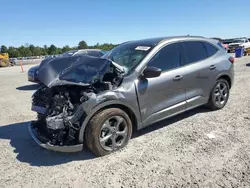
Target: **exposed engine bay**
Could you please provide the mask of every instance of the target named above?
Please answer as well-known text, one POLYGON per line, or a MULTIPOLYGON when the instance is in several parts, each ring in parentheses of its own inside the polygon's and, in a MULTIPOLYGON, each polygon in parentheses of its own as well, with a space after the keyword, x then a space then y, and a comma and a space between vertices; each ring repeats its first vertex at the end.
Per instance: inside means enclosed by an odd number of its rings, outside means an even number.
MULTIPOLYGON (((37 121, 33 122, 33 128, 35 129, 37 137, 44 143, 50 143, 51 145, 68 146, 78 144, 79 132, 83 122, 87 114, 84 108, 84 103, 94 96, 98 95, 98 93, 116 88, 120 85, 123 79, 123 71, 117 67, 108 60, 104 60, 99 58, 95 58, 94 61, 100 60, 101 71, 95 64, 96 71, 90 75, 85 75, 83 78, 90 81, 86 83, 82 82, 78 82, 79 77, 74 79, 74 76, 80 76, 75 74, 76 68, 70 63, 70 70, 75 70, 68 72, 69 68, 65 68, 62 70, 40 70, 41 73, 51 71, 54 73, 57 71, 58 75, 53 75, 54 80, 50 80, 43 78, 42 81, 45 80, 44 85, 33 94, 32 101, 32 110, 37 112, 37 121), (66 74, 68 79, 57 79, 59 78, 63 78, 66 74), (55 82, 57 84, 50 84, 55 82)), ((88 73, 87 66, 83 67, 85 74, 88 73)), ((40 75, 41 78, 47 75, 40 75)), ((88 57, 87 60, 91 60, 88 57)), ((46 64, 45 66, 42 68, 46 68, 46 64)))

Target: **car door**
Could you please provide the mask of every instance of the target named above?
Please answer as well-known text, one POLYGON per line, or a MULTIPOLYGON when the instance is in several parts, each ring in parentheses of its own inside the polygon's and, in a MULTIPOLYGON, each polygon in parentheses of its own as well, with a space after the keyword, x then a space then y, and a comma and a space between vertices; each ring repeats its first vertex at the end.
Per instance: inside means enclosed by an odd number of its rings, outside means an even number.
POLYGON ((156 78, 144 78, 143 76, 135 82, 141 114, 142 120, 142 126, 146 126, 150 124, 175 114, 181 112, 185 110, 185 87, 183 79, 184 77, 182 69, 180 67, 180 59, 178 46, 175 42, 174 44, 170 44, 164 47, 157 52, 148 63, 146 67, 155 67, 159 68, 163 71, 160 76, 156 78))
POLYGON ((216 68, 216 57, 214 57, 218 50, 216 47, 206 42, 198 41, 186 41, 180 43, 180 53, 183 58, 182 65, 187 75, 184 81, 186 88, 186 100, 187 104, 186 108, 188 109, 196 107, 206 103, 210 94, 211 90, 215 83, 217 73, 216 68))

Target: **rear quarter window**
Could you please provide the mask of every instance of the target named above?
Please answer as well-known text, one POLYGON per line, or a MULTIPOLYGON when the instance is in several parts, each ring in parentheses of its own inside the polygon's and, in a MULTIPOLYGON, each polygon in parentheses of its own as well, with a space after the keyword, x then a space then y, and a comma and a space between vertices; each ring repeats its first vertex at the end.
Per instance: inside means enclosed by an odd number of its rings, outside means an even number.
MULTIPOLYGON (((211 57, 212 56, 218 52, 218 49, 212 45, 206 42, 203 42, 203 44, 205 47, 207 53, 207 57, 211 57)), ((223 48, 224 48, 221 43, 220 43, 222 47, 223 48)))
POLYGON ((217 45, 222 48, 224 49, 224 47, 222 43, 220 42, 218 42, 217 45))

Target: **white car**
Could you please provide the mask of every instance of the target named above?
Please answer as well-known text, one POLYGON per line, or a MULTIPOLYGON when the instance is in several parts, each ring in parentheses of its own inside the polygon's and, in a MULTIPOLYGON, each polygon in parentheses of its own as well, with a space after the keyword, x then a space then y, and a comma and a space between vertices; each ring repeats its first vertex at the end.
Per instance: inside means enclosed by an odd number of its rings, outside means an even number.
POLYGON ((246 49, 246 48, 250 48, 250 43, 248 39, 246 38, 241 38, 237 39, 234 39, 234 41, 228 45, 228 51, 230 52, 234 52, 236 48, 241 48, 239 47, 246 49))

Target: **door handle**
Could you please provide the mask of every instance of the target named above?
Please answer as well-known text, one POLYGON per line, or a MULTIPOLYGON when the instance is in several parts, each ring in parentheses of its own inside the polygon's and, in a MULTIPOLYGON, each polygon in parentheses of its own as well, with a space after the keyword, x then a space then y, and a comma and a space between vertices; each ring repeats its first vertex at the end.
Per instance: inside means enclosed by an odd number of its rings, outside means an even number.
POLYGON ((176 75, 178 76, 175 76, 173 80, 176 81, 178 81, 182 79, 184 77, 180 75, 176 75))
POLYGON ((216 66, 215 65, 211 65, 209 69, 212 70, 216 68, 216 66))

